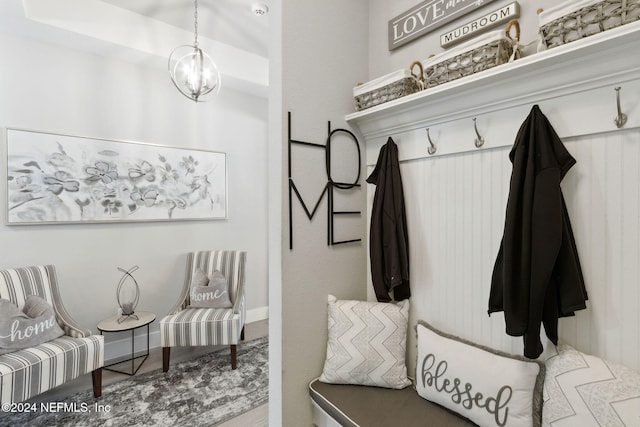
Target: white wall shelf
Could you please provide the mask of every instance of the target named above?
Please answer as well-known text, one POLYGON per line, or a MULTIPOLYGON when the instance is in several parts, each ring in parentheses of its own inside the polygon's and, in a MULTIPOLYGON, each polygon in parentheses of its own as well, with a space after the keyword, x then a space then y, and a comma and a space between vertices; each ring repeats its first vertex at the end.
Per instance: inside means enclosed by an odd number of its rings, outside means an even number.
POLYGON ((639 21, 533 55, 368 109, 347 115, 345 121, 358 129, 366 141, 367 164, 374 164, 380 147, 390 135, 399 144, 401 161, 429 156, 425 129, 430 127, 430 134, 438 149, 434 156, 477 150, 474 144, 475 134, 472 118, 476 118, 479 131, 486 141, 482 149, 501 147, 512 144, 519 127, 533 105, 538 103, 562 138, 618 130, 613 121, 617 114, 615 87, 620 86, 621 110, 629 117, 624 129, 640 127, 640 25, 639 21))

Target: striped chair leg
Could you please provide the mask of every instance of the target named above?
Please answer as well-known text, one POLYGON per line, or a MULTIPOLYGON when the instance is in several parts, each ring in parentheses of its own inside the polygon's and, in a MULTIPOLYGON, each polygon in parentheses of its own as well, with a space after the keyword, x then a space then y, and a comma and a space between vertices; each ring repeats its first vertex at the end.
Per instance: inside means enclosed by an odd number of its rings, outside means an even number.
POLYGON ((163 372, 167 372, 169 368, 170 352, 170 347, 162 347, 163 367, 163 372))
POLYGON ((102 393, 102 368, 99 368, 91 372, 92 373, 93 391, 96 398, 100 397, 102 393))
POLYGON ((231 364, 232 370, 235 370, 237 367, 237 346, 235 345, 231 345, 231 364))

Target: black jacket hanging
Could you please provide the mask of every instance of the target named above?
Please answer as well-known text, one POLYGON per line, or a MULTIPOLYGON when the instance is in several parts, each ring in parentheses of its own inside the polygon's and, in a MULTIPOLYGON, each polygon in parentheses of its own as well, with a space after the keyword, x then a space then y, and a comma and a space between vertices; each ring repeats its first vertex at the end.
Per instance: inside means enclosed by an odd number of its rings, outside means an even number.
POLYGON ((547 336, 556 345, 558 337, 558 318, 573 315, 574 311, 586 308, 587 295, 573 234, 560 186, 560 182, 575 162, 545 116, 536 105, 520 128, 509 156, 513 166, 506 212, 504 234, 493 272, 488 313, 504 311, 507 335, 524 337, 524 356, 535 359, 544 351, 539 337, 542 322, 547 336))
POLYGON ((393 290, 394 299, 398 301, 410 298, 409 275, 409 255, 407 226, 402 182, 398 159, 398 149, 391 137, 386 144, 381 148, 375 169, 367 179, 367 182, 376 185, 375 193, 371 217, 370 234, 370 255, 372 280, 377 300, 387 302, 391 300, 389 293, 393 290))

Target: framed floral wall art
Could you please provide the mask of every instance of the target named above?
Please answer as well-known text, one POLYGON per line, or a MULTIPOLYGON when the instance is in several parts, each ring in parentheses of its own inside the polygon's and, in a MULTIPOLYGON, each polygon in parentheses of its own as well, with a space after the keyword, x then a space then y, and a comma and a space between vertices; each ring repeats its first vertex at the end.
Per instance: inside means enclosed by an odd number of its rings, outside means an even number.
POLYGON ((6 132, 7 174, 7 224, 78 223, 132 221, 199 220, 227 218, 227 177, 225 153, 67 135, 61 135, 36 131, 8 128, 6 132))

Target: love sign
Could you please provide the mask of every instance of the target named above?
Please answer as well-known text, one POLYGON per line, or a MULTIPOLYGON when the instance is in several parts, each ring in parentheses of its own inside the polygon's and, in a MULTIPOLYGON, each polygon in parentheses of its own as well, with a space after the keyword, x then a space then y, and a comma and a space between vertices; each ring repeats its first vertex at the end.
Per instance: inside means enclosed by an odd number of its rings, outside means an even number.
POLYGON ((426 0, 409 10, 397 16, 388 22, 389 50, 393 50, 444 25, 449 22, 473 11, 493 1, 494 0, 426 0))

